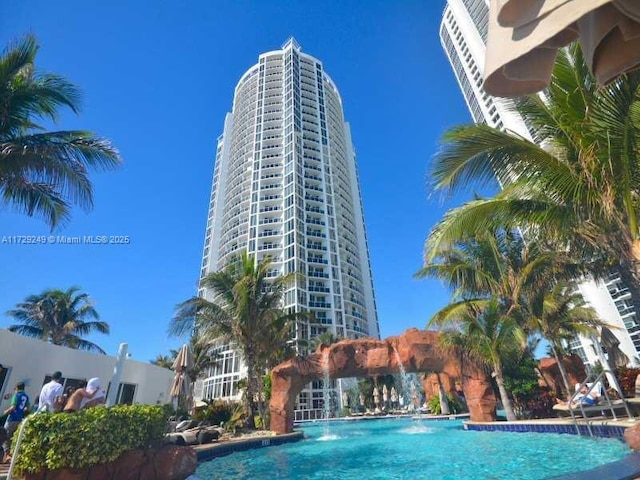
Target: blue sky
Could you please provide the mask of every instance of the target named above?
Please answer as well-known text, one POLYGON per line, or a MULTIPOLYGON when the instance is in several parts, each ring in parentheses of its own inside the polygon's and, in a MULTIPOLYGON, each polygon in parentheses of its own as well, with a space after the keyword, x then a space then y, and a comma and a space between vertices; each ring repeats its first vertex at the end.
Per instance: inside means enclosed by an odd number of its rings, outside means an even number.
MULTIPOLYGON (((430 228, 451 204, 427 191, 427 168, 442 133, 450 126, 471 120, 437 36, 445 1, 252 1, 180 2, 176 0, 116 1, 106 2, 29 0, 0 3, 0 45, 29 32, 35 33, 41 45, 37 67, 66 76, 82 88, 85 102, 80 116, 62 115, 58 129, 90 129, 109 139, 120 149, 125 165, 118 171, 93 175, 96 207, 88 214, 78 210, 58 235, 127 235, 129 245, 0 245, 0 329, 12 323, 4 313, 31 293, 77 285, 91 295, 102 318, 111 325, 111 335, 89 338, 114 355, 120 342, 128 342, 133 358, 146 361, 179 345, 181 340, 167 338, 166 329, 176 304, 196 293, 210 191, 216 139, 221 133, 224 117, 231 107, 234 88, 241 75, 256 62, 260 53, 278 48, 292 34, 306 52, 320 59, 340 90, 357 151, 376 296, 382 337, 398 334, 410 327, 423 328, 430 315, 446 304, 449 295, 437 281, 413 280, 413 273, 420 268, 423 243, 430 228)), ((50 234, 44 222, 0 209, 0 236, 50 234)))

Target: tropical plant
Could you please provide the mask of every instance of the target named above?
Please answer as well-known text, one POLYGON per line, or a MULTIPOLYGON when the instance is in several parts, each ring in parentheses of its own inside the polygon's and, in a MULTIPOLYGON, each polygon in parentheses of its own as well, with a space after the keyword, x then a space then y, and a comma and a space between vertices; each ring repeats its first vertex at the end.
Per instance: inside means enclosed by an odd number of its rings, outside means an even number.
POLYGON ((315 351, 322 345, 329 346, 342 340, 342 337, 329 330, 327 330, 322 333, 312 338, 309 343, 310 349, 311 351, 315 351))
POLYGON ((510 394, 513 400, 512 406, 516 415, 519 419, 523 419, 528 416, 527 409, 527 405, 532 396, 539 391, 539 377, 537 371, 537 363, 533 355, 533 350, 529 348, 515 351, 506 359, 503 373, 504 375, 505 387, 510 394))
POLYGON ((506 315, 506 311, 494 300, 489 300, 485 302, 460 302, 455 309, 444 312, 447 307, 434 315, 428 325, 445 328, 454 326, 462 332, 462 338, 465 338, 472 357, 481 361, 490 366, 499 391, 501 401, 508 420, 516 420, 511 404, 511 400, 505 387, 503 367, 505 358, 511 355, 521 347, 522 339, 524 334, 520 326, 513 316, 506 315))
POLYGON ((110 330, 107 323, 99 320, 99 316, 88 294, 80 292, 80 287, 72 287, 65 290, 46 290, 40 294, 28 296, 23 303, 17 304, 16 309, 8 311, 6 315, 21 323, 8 326, 8 330, 21 335, 37 338, 58 345, 106 354, 99 346, 82 338, 94 332, 108 334, 110 330))
POLYGON ((169 369, 173 369, 173 364, 177 355, 177 350, 171 350, 171 354, 169 355, 158 354, 155 359, 151 360, 150 359, 150 363, 160 367, 169 369))
POLYGON ((427 404, 430 413, 434 415, 447 414, 458 414, 463 411, 463 407, 459 400, 451 393, 447 393, 445 397, 447 406, 446 404, 445 409, 447 410, 443 412, 443 406, 441 403, 441 395, 434 395, 427 400, 427 404))
POLYGON ((521 227, 528 237, 542 239, 582 260, 586 267, 596 279, 609 275, 612 270, 619 272, 623 282, 631 291, 636 311, 640 311, 640 236, 638 213, 640 193, 640 72, 633 72, 623 76, 605 87, 599 88, 588 70, 578 44, 559 52, 549 88, 543 95, 527 97, 518 102, 516 108, 531 133, 532 141, 519 135, 480 124, 453 128, 445 134, 443 147, 434 158, 431 174, 434 188, 450 192, 494 183, 495 176, 504 188, 493 198, 474 200, 448 212, 430 233, 426 248, 428 260, 434 258, 443 246, 454 244, 459 239, 497 228, 521 227))
POLYGON ((214 343, 197 335, 192 335, 189 343, 191 349, 193 360, 193 367, 189 372, 189 376, 192 386, 195 381, 208 370, 217 365, 220 359, 218 354, 214 352, 214 343))
POLYGON ((105 170, 112 169, 120 164, 121 160, 117 150, 107 141, 87 131, 58 131, 46 132, 40 121, 57 121, 61 107, 67 107, 75 113, 79 111, 81 95, 77 87, 59 75, 38 72, 35 63, 38 46, 34 36, 29 35, 9 46, 0 57, 0 196, 5 204, 12 205, 17 211, 42 218, 53 228, 69 219, 72 205, 77 205, 89 211, 93 203, 92 186, 87 173, 90 169, 105 170))
POLYGON ((573 394, 573 390, 570 386, 565 366, 562 360, 564 350, 563 343, 572 339, 579 335, 588 336, 598 333, 597 327, 604 325, 594 309, 586 304, 582 296, 576 289, 574 284, 560 281, 549 289, 527 292, 531 294, 528 303, 530 308, 527 320, 527 326, 530 331, 537 332, 549 342, 549 347, 556 361, 562 377, 566 393, 568 397, 573 394))
POLYGON ((504 383, 502 369, 505 356, 526 347, 526 333, 523 328, 524 320, 528 314, 527 295, 544 290, 553 279, 569 275, 579 267, 563 254, 544 250, 537 241, 525 244, 518 232, 507 230, 488 231, 476 237, 459 240, 453 244, 439 244, 436 252, 427 252, 425 266, 415 275, 420 278, 427 277, 439 279, 445 282, 453 294, 451 303, 435 314, 428 324, 446 330, 454 327, 461 331, 463 335, 451 336, 450 346, 456 346, 453 341, 467 343, 460 351, 467 351, 468 356, 491 365, 508 419, 515 419, 504 383))
POLYGON ((636 389, 636 382, 640 373, 640 368, 632 368, 622 366, 615 368, 615 374, 619 384, 623 392, 625 397, 634 397, 638 396, 636 389))
POLYGON ((239 349, 247 366, 246 405, 250 423, 254 416, 254 404, 257 404, 260 414, 264 419, 261 395, 264 374, 274 361, 274 352, 285 345, 291 334, 290 324, 301 314, 285 312, 282 307, 284 293, 294 279, 293 274, 271 278, 267 277, 271 263, 269 257, 257 262, 254 257, 245 252, 221 271, 211 273, 203 279, 202 286, 213 292, 215 300, 212 302, 200 297, 194 297, 178 305, 176 313, 170 324, 169 331, 171 335, 182 335, 189 332, 197 332, 198 337, 206 341, 220 340, 232 344, 239 349))

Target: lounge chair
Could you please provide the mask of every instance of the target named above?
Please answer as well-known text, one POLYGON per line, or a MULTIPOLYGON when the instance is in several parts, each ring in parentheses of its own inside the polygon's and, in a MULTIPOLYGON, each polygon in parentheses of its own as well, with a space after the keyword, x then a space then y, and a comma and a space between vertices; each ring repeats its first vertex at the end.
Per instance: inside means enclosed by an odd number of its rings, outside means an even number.
POLYGON ((591 416, 589 414, 597 414, 593 416, 606 416, 608 411, 626 408, 624 400, 617 400, 609 401, 607 397, 603 394, 603 387, 601 382, 597 382, 595 385, 592 383, 586 383, 588 390, 588 394, 595 398, 597 404, 591 405, 585 404, 575 400, 576 396, 582 385, 576 383, 576 394, 565 404, 556 404, 552 408, 562 416, 577 415, 591 416))
POLYGON ((204 421, 199 423, 190 419, 179 422, 175 425, 172 432, 166 434, 164 438, 165 442, 178 445, 190 445, 211 443, 219 438, 224 432, 223 428, 216 426, 211 426, 209 422, 204 421))
POLYGON ((214 426, 202 425, 176 432, 166 434, 164 438, 166 444, 167 443, 178 445, 187 445, 206 444, 218 440, 225 430, 220 427, 214 426))

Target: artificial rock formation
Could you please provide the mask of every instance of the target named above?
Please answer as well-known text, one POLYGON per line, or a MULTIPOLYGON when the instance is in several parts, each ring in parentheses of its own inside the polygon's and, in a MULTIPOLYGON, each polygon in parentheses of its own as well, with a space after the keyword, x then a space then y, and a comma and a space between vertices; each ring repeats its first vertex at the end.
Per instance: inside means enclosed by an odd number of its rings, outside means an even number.
MULTIPOLYGON (((557 396, 562 396, 565 389, 564 383, 556 359, 547 357, 539 360, 538 367, 542 377, 539 382, 539 386, 551 388, 555 392, 557 396)), ((570 355, 564 357, 562 360, 566 370, 570 387, 571 389, 576 384, 583 382, 586 376, 584 364, 578 355, 570 355)))
POLYGON ((624 434, 624 438, 626 442, 632 450, 636 451, 636 452, 640 450, 640 424, 638 424, 630 427, 625 430, 624 434))
POLYGON ((407 373, 416 372, 443 372, 448 379, 454 379, 449 385, 458 382, 462 385, 472 421, 495 421, 496 399, 492 391, 490 382, 484 372, 468 361, 462 362, 454 356, 443 352, 438 346, 439 333, 415 329, 409 329, 399 336, 381 340, 370 339, 344 340, 330 346, 322 346, 316 353, 303 357, 296 357, 279 365, 272 370, 272 393, 270 405, 271 417, 271 430, 280 433, 290 433, 293 429, 295 399, 299 392, 311 381, 323 378, 323 367, 327 368, 331 379, 354 377, 367 377, 399 373, 399 361, 407 373))
POLYGON ((184 480, 195 472, 197 465, 197 455, 193 448, 168 445, 158 449, 132 450, 125 452, 114 461, 81 469, 75 469, 69 468, 44 471, 33 474, 24 474, 24 480, 184 480))

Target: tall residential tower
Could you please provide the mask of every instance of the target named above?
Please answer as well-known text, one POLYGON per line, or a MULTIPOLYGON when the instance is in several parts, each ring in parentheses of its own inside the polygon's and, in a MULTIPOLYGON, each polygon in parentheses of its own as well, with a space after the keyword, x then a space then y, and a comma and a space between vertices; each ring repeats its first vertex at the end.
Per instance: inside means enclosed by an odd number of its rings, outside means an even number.
MULTIPOLYGON (((490 97, 482 87, 489 13, 488 0, 449 0, 444 12, 440 30, 440 37, 443 48, 450 62, 474 121, 484 123, 493 127, 511 130, 530 139, 532 139, 522 119, 513 109, 513 102, 509 99, 490 97)), ((612 331, 620 342, 620 347, 634 364, 640 356, 640 327, 630 299, 630 293, 623 285, 618 275, 613 273, 606 282, 585 281, 579 285, 579 289, 585 299, 597 312, 600 317, 614 327, 612 331)), ((590 339, 580 337, 571 342, 570 347, 574 352, 580 355, 585 362, 593 364, 597 361, 597 354, 590 339)))
MULTIPOLYGON (((345 338, 379 337, 379 330, 356 161, 349 125, 345 122, 340 94, 319 60, 302 52, 299 44, 292 37, 280 49, 259 55, 259 61, 242 75, 235 89, 232 111, 225 118, 223 134, 218 139, 211 197, 200 277, 224 267, 230 259, 245 250, 259 261, 268 255, 273 261, 270 277, 298 271, 299 277, 286 294, 284 307, 293 311, 309 311, 314 313, 313 320, 297 322, 292 340, 297 346, 326 331, 345 338)), ((198 387, 197 396, 204 398, 231 398, 238 396, 237 383, 243 373, 241 360, 231 346, 219 346, 221 362, 198 387)), ((318 410, 322 408, 322 391, 319 384, 300 393, 298 411, 318 410)), ((201 289, 198 294, 213 301, 211 293, 201 289)))

